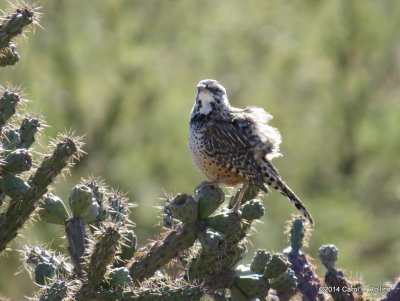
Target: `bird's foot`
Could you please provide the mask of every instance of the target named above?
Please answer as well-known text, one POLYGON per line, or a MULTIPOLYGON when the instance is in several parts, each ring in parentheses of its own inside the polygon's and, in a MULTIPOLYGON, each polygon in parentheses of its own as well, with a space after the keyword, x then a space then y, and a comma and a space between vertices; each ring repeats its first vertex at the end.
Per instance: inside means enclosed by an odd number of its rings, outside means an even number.
POLYGON ((238 213, 238 211, 240 207, 245 193, 249 186, 249 184, 248 182, 244 182, 240 190, 239 195, 235 203, 232 208, 232 211, 236 213, 238 213))

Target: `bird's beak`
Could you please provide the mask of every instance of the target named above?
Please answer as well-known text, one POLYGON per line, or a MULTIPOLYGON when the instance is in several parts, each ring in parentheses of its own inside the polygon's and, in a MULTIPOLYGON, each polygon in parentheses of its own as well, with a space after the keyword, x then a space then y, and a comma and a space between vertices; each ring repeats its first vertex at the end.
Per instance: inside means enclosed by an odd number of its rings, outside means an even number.
POLYGON ((204 90, 206 87, 206 85, 204 84, 198 84, 197 87, 198 90, 204 90))

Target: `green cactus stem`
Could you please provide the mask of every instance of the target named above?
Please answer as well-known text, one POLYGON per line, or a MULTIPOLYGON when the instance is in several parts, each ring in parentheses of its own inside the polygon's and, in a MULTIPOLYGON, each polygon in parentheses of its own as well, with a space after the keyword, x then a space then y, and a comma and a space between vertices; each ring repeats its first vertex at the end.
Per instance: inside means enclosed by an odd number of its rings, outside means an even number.
MULTIPOLYGON (((257 250, 250 266, 239 265, 235 270, 235 286, 231 290, 231 296, 239 300, 249 300, 249 298, 259 298, 264 299, 270 288, 275 289, 279 293, 280 291, 291 292, 289 297, 292 297, 296 292, 294 289, 297 283, 297 279, 293 271, 288 266, 289 264, 283 256, 277 253, 272 255, 264 250, 257 250), (236 287, 240 289, 241 294, 236 291, 236 287), (247 298, 243 299, 242 293, 247 298)), ((290 300, 288 297, 282 300, 290 300)))
POLYGON ((0 129, 3 127, 13 114, 15 114, 16 109, 16 105, 21 101, 20 94, 13 90, 4 90, 3 95, 0 99, 0 129))
POLYGON ((260 219, 263 215, 264 217, 265 210, 263 205, 260 200, 254 199, 249 201, 248 201, 243 205, 241 207, 242 218, 252 221, 250 220, 260 219))
POLYGON ((89 262, 87 270, 88 286, 92 289, 97 288, 105 279, 105 275, 107 270, 107 266, 111 264, 114 260, 114 256, 119 246, 119 241, 121 237, 120 229, 118 225, 111 223, 107 223, 97 232, 95 234, 96 238, 96 242, 91 253, 89 258, 89 262))
MULTIPOLYGON (((276 278, 274 278, 269 281, 270 287, 278 291, 285 291, 290 290, 296 287, 297 282, 297 278, 295 275, 294 271, 289 268, 285 271, 285 272, 276 278)), ((307 299, 302 299, 305 300, 307 299)))
POLYGON ((57 280, 49 286, 43 288, 40 293, 38 298, 35 300, 42 301, 52 301, 65 300, 68 295, 68 289, 69 283, 63 280, 57 280))
MULTIPOLYGON (((184 194, 178 195, 177 207, 183 207, 187 204, 189 211, 195 213, 194 216, 190 217, 185 214, 180 215, 181 218, 189 222, 180 224, 173 229, 160 241, 151 244, 146 247, 146 251, 142 250, 143 255, 137 256, 129 268, 132 280, 136 283, 152 276, 156 271, 167 263, 181 252, 193 245, 200 230, 204 230, 203 225, 197 221, 197 209, 193 207, 198 204, 195 200, 197 197, 196 193, 193 197, 184 194)), ((165 206, 170 209, 167 211, 171 211, 171 206, 165 206)), ((178 209, 175 209, 175 215, 176 213, 178 209)))
POLYGON ((235 280, 235 286, 237 286, 247 297, 252 298, 265 298, 268 294, 270 287, 267 280, 261 275, 257 274, 249 274, 251 275, 245 274, 247 275, 242 275, 237 277, 235 280))
POLYGON ((129 230, 123 233, 123 238, 121 242, 121 250, 118 254, 120 264, 125 264, 130 260, 131 260, 136 250, 137 246, 137 238, 133 230, 129 230))
POLYGON ((17 8, 14 13, 3 17, 0 26, 0 49, 7 47, 11 39, 22 33, 23 28, 35 21, 36 9, 33 7, 26 6, 21 8, 17 8))
POLYGON ((128 206, 128 201, 124 195, 122 193, 116 192, 108 196, 107 200, 109 207, 107 211, 107 213, 110 219, 111 220, 115 222, 123 223, 127 221, 127 215, 129 212, 127 204, 128 206))
POLYGON ((16 148, 28 148, 32 145, 35 140, 35 136, 39 129, 41 125, 40 121, 38 118, 30 117, 26 117, 22 120, 21 125, 19 131, 19 142, 16 146, 16 148))
POLYGON ((289 237, 291 249, 291 253, 293 254, 299 251, 303 246, 307 244, 307 238, 309 230, 308 229, 306 225, 306 220, 301 216, 295 216, 289 223, 289 237))
POLYGON ((195 223, 182 224, 168 234, 162 241, 158 241, 147 247, 149 249, 144 254, 137 257, 129 268, 131 277, 134 282, 140 282, 145 279, 151 277, 160 268, 166 264, 180 252, 188 248, 194 244, 199 230, 199 225, 196 221, 195 223))
POLYGON ((24 261, 27 266, 33 267, 35 271, 37 266, 44 263, 52 266, 55 273, 53 274, 57 275, 57 278, 61 277, 65 278, 66 277, 70 277, 72 274, 72 265, 61 255, 57 255, 50 251, 45 249, 38 246, 33 247, 26 247, 24 254, 24 261))
MULTIPOLYGON (((188 273, 188 278, 192 281, 199 278, 203 278, 209 275, 213 275, 220 269, 224 269, 228 270, 234 267, 239 262, 246 250, 246 244, 242 240, 246 235, 250 228, 250 224, 246 223, 243 223, 241 219, 237 218, 237 213, 232 213, 236 215, 235 219, 238 225, 229 226, 236 228, 236 231, 228 231, 222 232, 225 236, 225 240, 223 244, 224 252, 219 254, 213 252, 209 253, 202 249, 196 257, 191 261, 188 273)), ((223 224, 218 223, 224 231, 223 224)))
POLYGON ((30 170, 32 166, 32 157, 28 150, 26 149, 17 149, 7 154, 4 159, 5 163, 3 168, 8 171, 12 173, 18 174, 19 173, 30 170))
POLYGON ((198 210, 198 203, 193 197, 186 194, 178 194, 168 205, 170 211, 173 215, 175 217, 184 223, 192 223, 197 220, 198 210))
POLYGON ((60 140, 56 142, 55 148, 51 156, 46 156, 38 168, 29 181, 35 196, 40 195, 40 197, 46 192, 48 185, 52 183, 57 175, 61 173, 64 168, 66 168, 74 157, 80 157, 80 151, 79 146, 80 142, 75 138, 61 135, 60 140))
POLYGON ((201 252, 195 260, 193 260, 189 268, 188 276, 191 281, 202 276, 204 280, 204 278, 209 275, 217 273, 219 268, 222 268, 222 261, 226 254, 226 249, 227 243, 225 239, 225 235, 210 229, 206 229, 205 231, 201 231, 198 235, 198 238, 201 244, 202 248, 201 252))
POLYGON ((289 262, 286 259, 286 258, 279 254, 273 254, 270 261, 267 263, 263 276, 266 279, 270 279, 279 277, 282 274, 286 271, 289 266, 289 262))
POLYGON ((194 197, 198 204, 198 217, 201 221, 206 218, 210 215, 223 203, 225 199, 225 195, 219 187, 211 185, 204 185, 204 181, 195 189, 195 193, 194 197))
POLYGON ((11 128, 5 127, 2 130, 2 136, 0 136, 0 141, 2 144, 2 148, 5 150, 14 150, 16 149, 16 145, 20 142, 19 133, 19 131, 11 128))
MULTIPOLYGON (((224 234, 225 238, 223 242, 223 248, 224 252, 219 254, 214 252, 208 252, 207 248, 203 248, 191 262, 189 267, 188 278, 192 281, 199 279, 203 279, 209 276, 217 273, 219 269, 226 270, 232 269, 239 262, 246 250, 246 244, 242 240, 247 234, 251 227, 251 223, 240 218, 240 217, 236 212, 228 211, 223 211, 205 219, 204 220, 204 224, 212 230, 224 234)), ((247 193, 246 197, 254 197, 254 192, 251 194, 247 193)))
POLYGON ((56 270, 54 265, 50 263, 42 262, 37 265, 34 270, 34 278, 36 283, 40 285, 44 285, 52 280, 52 279, 55 275, 56 270))
POLYGON ((196 257, 196 258, 191 261, 189 268, 188 275, 188 279, 191 281, 211 275, 221 268, 221 262, 222 254, 208 253, 203 250, 196 257))
POLYGON ((68 252, 70 256, 73 263, 75 272, 79 279, 83 276, 83 269, 82 265, 84 261, 84 255, 87 243, 86 236, 85 223, 81 219, 77 218, 72 218, 66 221, 65 226, 66 235, 68 243, 68 252))
POLYGON ((251 271, 258 274, 263 274, 268 263, 271 259, 272 255, 270 253, 263 249, 258 249, 260 250, 257 250, 252 260, 250 267, 251 271))
POLYGON ((46 193, 43 197, 41 202, 39 206, 38 214, 41 219, 42 220, 48 223, 55 224, 64 225, 66 221, 69 217, 68 212, 62 200, 58 197, 50 193, 46 193))
POLYGON ((227 269, 231 269, 238 264, 238 263, 243 257, 246 254, 247 250, 247 245, 246 241, 242 240, 235 244, 231 243, 235 240, 229 239, 228 239, 227 243, 226 252, 224 255, 221 260, 222 268, 227 269))
POLYGON ((41 164, 36 171, 30 178, 28 182, 29 188, 24 194, 23 198, 19 200, 12 199, 5 213, 0 216, 0 252, 4 250, 9 242, 16 237, 18 231, 36 208, 39 201, 46 191, 49 185, 53 182, 55 178, 69 163, 74 154, 79 153, 76 139, 65 137, 57 143, 52 155, 45 157, 41 164))
POLYGON ((17 51, 16 47, 14 44, 10 43, 9 46, 4 48, 0 50, 0 67, 4 67, 12 65, 14 65, 20 60, 20 56, 18 52, 17 51))
POLYGON ((231 247, 229 248, 227 253, 219 256, 215 255, 217 254, 212 255, 207 253, 201 252, 199 256, 192 262, 189 268, 188 275, 190 280, 201 279, 203 280, 207 278, 211 275, 215 275, 220 270, 228 270, 232 268, 241 260, 244 253, 246 249, 245 245, 241 243, 237 246, 235 248, 231 247))
MULTIPOLYGON (((31 188, 28 183, 19 177, 9 172, 4 172, 2 175, 3 187, 0 188, 4 194, 10 197, 13 201, 14 202, 20 201, 24 199, 31 188)), ((6 218, 3 215, 0 219, 0 223, 2 218, 6 218)), ((10 208, 12 203, 11 203, 9 208, 10 208)))
POLYGON ((250 299, 235 285, 233 285, 233 286, 229 288, 231 297, 230 297, 232 301, 247 301, 250 299))
POLYGON ((111 287, 119 287, 129 285, 133 285, 132 280, 129 274, 129 270, 125 267, 119 267, 117 268, 113 268, 107 275, 107 281, 111 287))
POLYGON ((232 211, 225 211, 227 212, 222 212, 212 216, 204 220, 206 225, 207 226, 219 232, 226 234, 238 233, 240 232, 241 224, 240 219, 237 213, 232 211))
POLYGON ((198 234, 198 238, 202 246, 202 248, 206 253, 219 254, 223 254, 225 250, 224 245, 225 241, 225 237, 223 234, 216 231, 209 229, 204 230, 206 231, 202 231, 198 234))

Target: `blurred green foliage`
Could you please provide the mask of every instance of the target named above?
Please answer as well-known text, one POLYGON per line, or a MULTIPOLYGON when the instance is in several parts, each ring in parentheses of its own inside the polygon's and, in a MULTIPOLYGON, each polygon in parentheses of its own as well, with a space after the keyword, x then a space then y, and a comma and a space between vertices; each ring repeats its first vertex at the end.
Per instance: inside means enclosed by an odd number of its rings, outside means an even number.
MULTIPOLYGON (((204 178, 193 168, 187 146, 189 117, 197 82, 205 78, 217 78, 227 89, 231 103, 236 106, 262 106, 274 116, 273 125, 279 128, 283 137, 282 151, 285 156, 274 161, 286 181, 302 198, 317 221, 308 252, 315 257, 320 244, 335 243, 340 250, 339 264, 356 278, 363 278, 368 285, 380 285, 398 275, 400 238, 400 182, 399 138, 400 120, 400 35, 400 2, 383 0, 285 1, 275 0, 227 1, 157 1, 41 0, 43 18, 34 36, 29 34, 29 41, 19 41, 20 62, 15 66, 0 70, 0 84, 8 82, 24 87, 27 98, 32 100, 27 109, 44 115, 49 125, 41 141, 54 137, 56 132, 71 128, 79 135, 84 135, 86 155, 72 171, 72 176, 56 185, 58 194, 66 198, 67 192, 81 177, 91 175, 101 176, 106 182, 128 192, 129 198, 140 206, 132 210, 140 245, 155 232, 159 210, 154 207, 163 204, 162 197, 182 191, 189 192, 204 178)), ((286 245, 283 234, 284 223, 295 210, 289 202, 275 192, 264 198, 267 213, 252 239, 255 248, 266 248, 279 251, 286 245)), ((10 252, 7 257, 0 257, 0 292, 16 300, 30 294, 34 287, 29 287, 26 273, 15 275, 19 268, 16 252, 10 252)), ((25 230, 25 238, 12 243, 17 249, 27 242, 50 241, 53 247, 66 248, 59 245, 62 228, 35 222, 25 230)), ((7 3, 3 2, 0 8, 6 9, 7 3)))

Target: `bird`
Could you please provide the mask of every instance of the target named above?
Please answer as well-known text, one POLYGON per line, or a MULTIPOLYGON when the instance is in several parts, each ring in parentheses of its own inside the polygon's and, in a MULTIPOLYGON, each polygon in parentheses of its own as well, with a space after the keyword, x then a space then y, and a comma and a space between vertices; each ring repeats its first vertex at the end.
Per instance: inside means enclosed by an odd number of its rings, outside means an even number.
POLYGON ((267 193, 269 187, 273 188, 289 199, 308 221, 313 225, 313 218, 300 199, 282 179, 276 168, 272 165, 271 160, 276 157, 280 156, 279 148, 281 141, 281 136, 278 130, 268 124, 273 117, 262 108, 256 107, 247 107, 243 109, 234 107, 229 102, 226 90, 217 80, 205 79, 198 83, 195 99, 190 118, 189 148, 194 165, 201 172, 212 182, 206 182, 211 185, 224 184, 230 186, 235 186, 242 184, 238 198, 233 208, 237 212, 241 204, 244 194, 250 184, 257 186, 263 191, 267 193))

